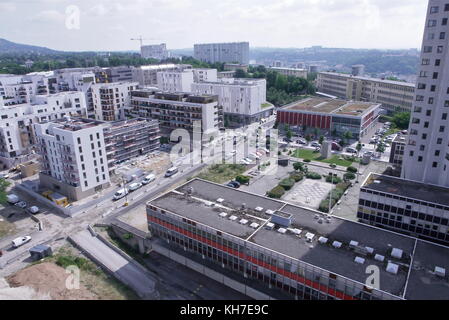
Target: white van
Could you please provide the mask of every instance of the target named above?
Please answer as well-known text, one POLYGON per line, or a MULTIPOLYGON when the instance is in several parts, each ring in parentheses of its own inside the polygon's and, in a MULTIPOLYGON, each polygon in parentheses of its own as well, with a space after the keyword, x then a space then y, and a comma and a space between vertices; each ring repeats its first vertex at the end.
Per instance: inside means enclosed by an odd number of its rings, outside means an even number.
POLYGON ((156 179, 156 176, 154 174, 150 174, 148 175, 142 180, 142 184, 146 185, 152 182, 156 179))
POLYGON ((174 175, 178 172, 178 168, 177 167, 173 167, 169 169, 168 169, 165 175, 165 177, 170 177, 174 175))
POLYGON ((114 194, 113 198, 114 200, 118 200, 126 196, 129 192, 130 191, 126 188, 124 188, 119 190, 114 194))
POLYGON ((21 246, 30 241, 31 241, 31 237, 29 236, 24 236, 26 237, 21 237, 17 238, 12 241, 12 246, 15 248, 17 248, 21 246))

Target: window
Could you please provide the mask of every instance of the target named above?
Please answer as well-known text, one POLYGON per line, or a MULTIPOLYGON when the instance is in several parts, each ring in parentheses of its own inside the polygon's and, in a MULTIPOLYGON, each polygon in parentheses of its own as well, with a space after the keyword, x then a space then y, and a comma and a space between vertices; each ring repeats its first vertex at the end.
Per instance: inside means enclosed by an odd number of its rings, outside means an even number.
POLYGON ((435 152, 435 156, 438 156, 436 157, 440 156, 440 150, 436 150, 435 152))
POLYGON ((420 146, 420 151, 424 151, 425 150, 425 146, 423 145, 420 146))
POLYGON ((437 25, 437 21, 435 20, 429 20, 427 25, 429 26, 427 27, 435 27, 437 25))
POLYGON ((424 51, 423 49, 424 53, 431 53, 432 51, 432 46, 424 46, 424 51))
POLYGON ((439 167, 438 166, 438 163, 437 162, 433 162, 433 163, 432 167, 435 168, 439 167))
POLYGON ((427 110, 426 112, 426 116, 431 116, 431 110, 427 110))
POLYGON ((423 161, 423 157, 421 156, 418 157, 418 162, 422 162, 423 161))
POLYGON ((434 6, 430 8, 430 14, 438 13, 439 9, 439 8, 438 6, 434 6))
POLYGON ((429 65, 430 63, 430 59, 422 59, 422 65, 429 65))
MULTIPOLYGON (((444 107, 449 107, 449 102, 447 99, 444 104, 444 107)), ((449 89, 448 90, 449 92, 449 89)))
POLYGON ((426 84, 422 83, 418 83, 418 89, 422 90, 426 89, 426 84))
POLYGON ((433 79, 438 79, 438 72, 434 72, 433 75, 433 79))
POLYGON ((424 124, 424 128, 429 128, 429 122, 425 122, 424 124))
POLYGON ((448 21, 448 18, 443 18, 442 21, 442 25, 447 25, 448 21))
POLYGON ((449 114, 445 113, 442 115, 442 120, 447 120, 447 115, 449 114))
POLYGON ((81 140, 79 136, 77 139, 78 144, 81 144, 81 140))
POLYGON ((440 132, 444 132, 445 130, 445 126, 440 126, 439 131, 440 132))
POLYGON ((437 144, 441 145, 442 143, 442 138, 438 138, 437 140, 437 144))
POLYGON ((441 32, 440 35, 440 40, 444 40, 445 38, 445 32, 441 32))
POLYGON ((435 66, 440 66, 441 62, 441 60, 440 59, 436 59, 435 62, 435 66))
POLYGON ((431 92, 435 92, 436 90, 436 85, 432 85, 430 89, 431 92))
POLYGON ((437 49, 437 53, 443 53, 443 46, 438 46, 437 49))
POLYGON ((422 139, 425 140, 426 140, 427 136, 428 135, 424 133, 423 135, 422 133, 422 139))
POLYGON ((444 11, 449 11, 449 4, 445 4, 444 11))
POLYGON ((434 98, 432 97, 431 96, 428 100, 428 104, 433 104, 434 102, 434 98))

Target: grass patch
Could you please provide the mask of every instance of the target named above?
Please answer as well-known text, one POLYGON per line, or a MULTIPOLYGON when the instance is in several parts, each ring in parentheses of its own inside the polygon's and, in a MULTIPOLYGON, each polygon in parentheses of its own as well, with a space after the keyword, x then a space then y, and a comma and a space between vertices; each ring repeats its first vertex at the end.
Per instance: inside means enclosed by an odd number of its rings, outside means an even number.
POLYGON ((322 158, 321 154, 318 152, 313 151, 315 150, 303 149, 298 149, 294 152, 293 156, 297 158, 300 158, 305 160, 316 161, 324 163, 338 165, 338 166, 347 167, 351 166, 355 159, 353 160, 349 160, 349 159, 339 155, 334 155, 331 157, 326 159, 322 158))
POLYGON ((198 178, 217 183, 224 183, 230 180, 235 179, 236 176, 240 175, 247 170, 245 165, 235 164, 217 164, 206 168, 205 171, 201 172, 198 176, 198 178))
POLYGON ((272 104, 270 103, 262 103, 261 105, 261 109, 264 109, 272 106, 272 104))
POLYGON ((14 233, 16 229, 14 225, 15 224, 10 223, 6 221, 0 221, 0 238, 2 238, 14 233))

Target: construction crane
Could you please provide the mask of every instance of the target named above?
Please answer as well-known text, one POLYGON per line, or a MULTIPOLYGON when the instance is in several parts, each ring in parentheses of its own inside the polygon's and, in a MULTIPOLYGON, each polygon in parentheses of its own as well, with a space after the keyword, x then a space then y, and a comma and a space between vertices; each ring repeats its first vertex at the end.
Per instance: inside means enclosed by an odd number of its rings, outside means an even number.
POLYGON ((136 41, 140 41, 140 47, 144 46, 143 45, 143 41, 146 40, 152 40, 150 41, 161 40, 159 39, 154 39, 152 38, 146 39, 141 36, 139 37, 141 38, 132 38, 129 40, 136 41))

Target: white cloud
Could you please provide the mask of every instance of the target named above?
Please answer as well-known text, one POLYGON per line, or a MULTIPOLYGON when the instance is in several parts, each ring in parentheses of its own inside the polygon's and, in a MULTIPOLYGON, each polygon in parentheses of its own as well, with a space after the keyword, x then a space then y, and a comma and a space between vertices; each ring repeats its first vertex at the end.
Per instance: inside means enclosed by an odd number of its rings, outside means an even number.
POLYGON ((65 21, 65 15, 62 13, 58 11, 54 10, 45 10, 40 12, 31 18, 31 21, 35 22, 48 23, 61 22, 65 21))
POLYGON ((16 11, 16 7, 14 3, 10 2, 4 2, 0 3, 0 12, 11 13, 16 11))

